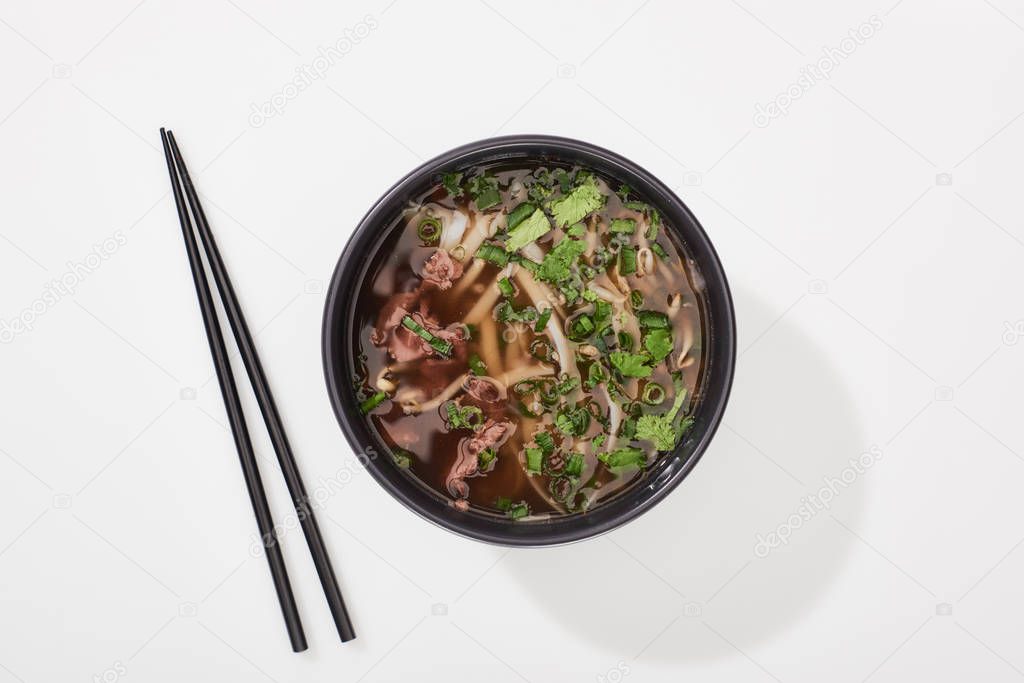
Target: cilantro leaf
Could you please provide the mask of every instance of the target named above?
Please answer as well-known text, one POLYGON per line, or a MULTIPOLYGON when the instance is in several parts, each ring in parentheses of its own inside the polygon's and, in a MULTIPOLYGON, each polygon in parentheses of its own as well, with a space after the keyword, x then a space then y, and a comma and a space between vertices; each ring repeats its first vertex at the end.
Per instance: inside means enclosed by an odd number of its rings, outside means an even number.
POLYGON ((655 329, 650 331, 644 336, 643 343, 644 347, 651 355, 655 361, 661 361, 671 353, 673 349, 672 337, 670 331, 666 329, 655 329))
POLYGON ((505 244, 506 252, 513 252, 534 241, 551 230, 550 221, 541 209, 536 209, 530 216, 522 221, 513 229, 509 231, 509 237, 505 244))
POLYGON ((453 198, 461 196, 463 192, 461 185, 463 174, 461 173, 445 173, 442 177, 442 183, 449 196, 453 197, 453 198))
POLYGON ((491 176, 482 175, 474 178, 469 181, 468 186, 469 191, 475 202, 478 210, 483 210, 501 203, 501 197, 498 187, 498 180, 491 176))
POLYGON ((646 465, 646 456, 642 450, 634 447, 624 447, 609 452, 603 453, 598 455, 598 459, 608 467, 612 469, 622 468, 630 466, 643 467, 646 465))
POLYGON ((684 418, 677 427, 674 423, 674 419, 686 397, 687 393, 685 389, 680 388, 677 392, 673 405, 669 411, 662 415, 643 415, 638 419, 636 429, 636 437, 652 442, 659 451, 668 451, 675 447, 679 437, 692 425, 692 418, 684 418))
POLYGON ((551 201, 549 205, 558 227, 565 227, 579 222, 589 214, 599 209, 604 205, 605 197, 600 191, 594 178, 589 176, 584 182, 562 197, 551 201))
POLYGON ((583 241, 567 238, 557 243, 544 257, 537 275, 542 280, 557 283, 569 278, 572 273, 571 266, 576 263, 579 257, 586 249, 586 245, 583 241))
POLYGON ((617 351, 609 354, 609 360, 612 366, 624 376, 629 377, 649 377, 652 372, 652 367, 647 364, 648 359, 646 355, 640 354, 634 354, 626 352, 617 351))

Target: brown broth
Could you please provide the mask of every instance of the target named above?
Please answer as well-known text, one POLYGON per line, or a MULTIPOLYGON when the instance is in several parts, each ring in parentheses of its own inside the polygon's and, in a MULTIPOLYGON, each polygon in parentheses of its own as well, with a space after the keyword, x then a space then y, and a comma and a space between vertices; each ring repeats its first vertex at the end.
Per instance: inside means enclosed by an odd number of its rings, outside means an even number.
MULTIPOLYGON (((470 430, 447 428, 445 406, 407 415, 398 396, 420 393, 419 402, 429 400, 469 371, 468 358, 477 355, 487 362, 488 376, 527 366, 551 366, 558 374, 558 363, 543 363, 529 354, 535 340, 548 340, 547 332, 534 333, 534 323, 494 323, 494 306, 488 307, 486 320, 475 326, 461 356, 446 361, 435 355, 404 364, 391 360, 386 347, 372 343, 382 310, 399 294, 420 291, 418 302, 442 327, 461 322, 496 285, 501 266, 466 257, 462 276, 447 291, 421 285, 424 264, 439 247, 425 244, 417 234, 415 209, 429 203, 470 216, 464 238, 470 234, 478 211, 467 193, 453 199, 440 184, 415 200, 411 212, 394 218, 358 295, 355 322, 358 338, 352 340, 364 370, 356 380, 360 400, 376 393, 380 376, 398 386, 391 396, 365 418, 400 460, 408 456, 407 471, 417 481, 446 500, 454 501, 449 474, 460 456, 465 461, 470 430)), ((578 438, 564 437, 554 426, 554 410, 535 417, 523 416, 512 386, 508 386, 508 400, 487 404, 460 391, 451 398, 480 408, 485 418, 514 423, 515 431, 498 449, 493 469, 464 477, 469 492, 459 506, 477 513, 504 515, 498 499, 527 503, 531 519, 584 512, 641 482, 645 470, 636 466, 613 472, 596 458, 603 451, 588 442, 605 428, 594 418, 587 433, 578 438), (526 473, 523 451, 539 427, 555 435, 560 451, 572 452, 574 446, 584 452, 582 472, 564 503, 550 491, 556 476, 526 473)), ((656 240, 667 253, 665 261, 657 257, 653 274, 623 276, 630 288, 643 292, 642 309, 668 313, 673 295, 678 294, 681 302, 671 322, 674 349, 647 380, 626 378, 621 384, 624 391, 637 398, 645 381, 653 381, 666 388, 669 397, 658 406, 643 406, 642 414, 661 414, 670 407, 674 395, 672 370, 688 394, 680 412, 689 414, 698 398, 705 360, 703 280, 670 229, 662 224, 656 240), (686 339, 693 343, 681 368, 676 360, 686 339)), ((506 213, 526 199, 525 188, 513 199, 511 189, 544 171, 562 168, 574 174, 579 169, 548 163, 543 167, 519 161, 514 165, 493 165, 466 170, 466 178, 485 172, 497 178, 503 202, 483 213, 506 213)), ((608 226, 613 218, 630 217, 638 221, 638 234, 644 230, 648 216, 626 208, 624 199, 614 193, 620 183, 594 174, 607 198, 604 207, 584 221, 601 246, 609 246, 608 226)), ((593 403, 592 413, 607 419, 611 412, 609 392, 598 387, 589 393, 582 388, 572 395, 580 402, 593 403)), ((646 451, 648 465, 670 454, 656 451, 648 441, 619 439, 618 447, 629 445, 646 451)), ((566 236, 565 231, 556 227, 537 241, 544 253, 566 236)), ((515 279, 517 292, 510 299, 516 310, 535 304, 515 279)), ((568 319, 591 306, 582 300, 571 306, 559 302, 568 319)), ((580 368, 588 365, 577 344, 572 344, 580 368)), ((633 334, 634 352, 642 345, 639 335, 633 334)), ((614 272, 615 260, 598 272, 614 272)), ((645 199, 631 194, 626 198, 633 203, 645 199)), ((635 322, 623 327, 637 333, 635 322)), ((632 311, 627 294, 624 310, 632 311)))

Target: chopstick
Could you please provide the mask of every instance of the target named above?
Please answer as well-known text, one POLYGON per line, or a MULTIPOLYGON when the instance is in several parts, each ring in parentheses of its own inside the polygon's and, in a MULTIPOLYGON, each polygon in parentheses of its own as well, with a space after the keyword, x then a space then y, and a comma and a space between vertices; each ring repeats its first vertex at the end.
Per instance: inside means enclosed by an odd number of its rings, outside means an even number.
POLYGON ((264 546, 265 552, 293 651, 300 652, 307 649, 307 644, 279 545, 276 541, 272 516, 263 486, 223 338, 199 249, 191 225, 165 129, 160 130, 174 197, 195 287, 214 364, 248 491, 264 546))
POLYGON ((282 470, 341 642, 348 642, 356 637, 349 617, 318 525, 275 402, 246 321, 198 196, 172 132, 168 132, 167 137, 190 206, 226 313, 282 470))

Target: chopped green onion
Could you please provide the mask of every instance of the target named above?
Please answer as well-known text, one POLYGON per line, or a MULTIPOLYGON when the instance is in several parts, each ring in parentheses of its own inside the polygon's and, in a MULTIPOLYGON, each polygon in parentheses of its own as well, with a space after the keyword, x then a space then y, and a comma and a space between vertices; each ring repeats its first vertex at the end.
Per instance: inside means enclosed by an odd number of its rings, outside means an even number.
POLYGON ((598 459, 611 469, 623 468, 633 466, 643 468, 646 464, 646 454, 640 449, 632 447, 625 447, 598 455, 598 459))
POLYGON ((392 452, 392 459, 397 466, 403 469, 408 469, 412 463, 412 458, 408 451, 401 449, 397 449, 392 452))
POLYGON ((487 368, 486 366, 477 354, 473 354, 468 361, 471 372, 477 376, 487 376, 487 368))
POLYGON ((483 426, 483 414, 481 409, 475 406, 458 406, 454 401, 446 403, 446 409, 449 425, 454 429, 471 429, 475 431, 483 426))
POLYGON ((436 351, 441 355, 445 357, 450 356, 452 349, 452 344, 434 335, 420 325, 410 316, 407 315, 402 318, 402 325, 413 332, 424 340, 436 351))
POLYGON ((486 470, 497 457, 496 451, 492 448, 486 448, 478 454, 478 466, 480 470, 486 470))
POLYGON ((635 248, 626 246, 621 249, 619 253, 619 258, 618 269, 620 274, 624 276, 634 274, 637 268, 637 253, 635 248))
POLYGON ((509 262, 509 254, 502 248, 492 244, 485 243, 480 245, 477 250, 475 256, 503 268, 509 262))
POLYGON ((378 391, 370 397, 363 401, 360 405, 360 410, 363 415, 368 414, 389 397, 384 391, 378 391))
POLYGON ((646 310, 639 310, 636 314, 640 326, 647 329, 670 329, 670 322, 667 315, 658 311, 646 310))
POLYGON ((554 450, 555 446, 553 438, 549 432, 541 431, 534 436, 534 440, 544 455, 550 455, 554 450))
POLYGON ((557 385, 557 390, 559 394, 564 396, 578 388, 580 384, 580 378, 577 376, 568 376, 567 374, 563 374, 561 379, 557 385))
POLYGON ((509 278, 505 277, 498 281, 498 285, 499 289, 504 296, 511 298, 515 296, 515 289, 512 283, 509 278))
POLYGON ((609 230, 610 233, 627 234, 634 234, 636 229, 636 222, 632 219, 614 219, 611 223, 609 230))
POLYGON ((541 469, 542 459, 543 454, 541 448, 528 448, 525 449, 526 463, 526 470, 532 473, 540 473, 541 469))
POLYGON ((517 520, 526 516, 529 515, 529 507, 524 501, 513 505, 507 510, 508 517, 513 520, 517 520))
POLYGON ((536 210, 536 206, 529 202, 523 202, 508 213, 507 220, 507 226, 509 230, 513 229, 529 216, 536 210))
POLYGON ((633 308, 636 309, 643 305, 644 298, 642 293, 638 290, 632 290, 630 294, 630 301, 633 308))
POLYGON ((417 228, 417 235, 425 244, 434 244, 439 241, 442 231, 442 224, 440 219, 436 217, 427 217, 420 222, 417 228))
POLYGON ((583 454, 575 452, 567 459, 564 471, 564 473, 569 476, 576 477, 580 476, 582 472, 583 460, 583 454))
POLYGON ((617 333, 617 339, 619 348, 624 351, 631 351, 633 347, 634 341, 631 335, 623 330, 617 333))
POLYGON ((650 246, 652 252, 656 254, 660 258, 664 260, 668 260, 668 255, 664 248, 660 244, 656 242, 652 242, 650 246))
POLYGON ((495 501, 495 507, 502 511, 508 511, 512 505, 512 501, 507 497, 503 496, 499 496, 495 501))
POLYGON ((576 342, 581 342, 588 338, 595 330, 596 326, 592 317, 585 313, 579 315, 570 321, 568 333, 569 338, 576 342))
POLYGON ((534 327, 534 331, 538 333, 542 332, 545 328, 552 315, 552 308, 547 308, 541 312, 539 317, 534 327))
POLYGON ((645 386, 642 393, 642 401, 650 405, 657 405, 663 402, 666 397, 666 393, 664 388, 660 384, 652 382, 648 382, 645 386))

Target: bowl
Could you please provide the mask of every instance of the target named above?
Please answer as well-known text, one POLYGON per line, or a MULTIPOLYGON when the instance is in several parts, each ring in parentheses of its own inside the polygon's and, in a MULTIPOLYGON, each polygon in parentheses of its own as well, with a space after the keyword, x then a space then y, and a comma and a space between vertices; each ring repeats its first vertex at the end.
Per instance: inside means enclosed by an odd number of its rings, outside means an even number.
POLYGON ((328 394, 343 433, 363 464, 380 485, 408 509, 447 530, 474 540, 505 546, 531 547, 563 544, 597 536, 637 518, 667 496, 696 465, 716 432, 730 393, 735 363, 735 326, 733 306, 726 276, 709 238, 689 209, 666 185, 638 165, 610 151, 582 141, 544 135, 517 135, 486 139, 459 147, 428 161, 401 179, 375 203, 358 225, 340 256, 328 290, 323 321, 322 348, 328 394), (358 290, 376 252, 387 236, 386 229, 410 200, 436 183, 441 174, 477 165, 517 160, 562 160, 590 168, 629 185, 642 198, 659 210, 696 264, 705 281, 707 365, 691 428, 672 453, 661 456, 641 481, 623 493, 586 512, 538 521, 520 522, 457 510, 386 457, 390 450, 362 416, 351 382, 356 370, 351 341, 358 290))

